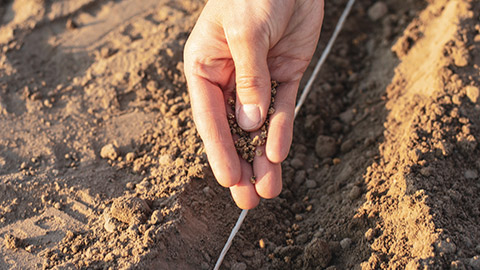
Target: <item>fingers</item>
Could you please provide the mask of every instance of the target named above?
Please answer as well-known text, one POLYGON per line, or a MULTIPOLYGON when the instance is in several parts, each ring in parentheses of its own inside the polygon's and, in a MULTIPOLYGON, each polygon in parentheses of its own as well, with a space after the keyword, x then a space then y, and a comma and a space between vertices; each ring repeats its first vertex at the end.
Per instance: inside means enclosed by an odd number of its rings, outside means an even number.
POLYGON ((247 131, 251 131, 256 130, 261 127, 266 118, 270 101, 270 75, 267 63, 267 54, 269 49, 268 38, 267 34, 259 32, 258 27, 249 28, 248 25, 234 27, 230 27, 226 33, 227 42, 229 46, 231 54, 235 64, 235 76, 237 96, 236 109, 237 120, 240 127, 247 131))
MULTIPOLYGON (((264 154, 263 155, 255 157, 253 164, 253 168, 256 178, 255 189, 258 195, 263 198, 268 199, 274 198, 278 196, 282 189, 282 181, 281 166, 282 165, 270 162, 264 154)), ((265 147, 264 146, 256 148, 261 151, 265 153, 265 147)))
POLYGON ((251 165, 244 160, 240 160, 242 174, 240 182, 230 188, 231 195, 238 207, 242 209, 251 209, 257 206, 260 201, 260 198, 255 189, 255 187, 250 180, 253 176, 252 169, 251 165))
POLYGON ((204 143, 209 162, 213 172, 218 182, 225 187, 231 187, 239 182, 241 174, 239 158, 235 149, 227 120, 225 104, 222 92, 218 86, 213 84, 205 79, 196 76, 192 76, 188 79, 189 89, 194 119, 197 129, 204 143))
POLYGON ((275 99, 275 113, 270 116, 270 124, 268 133, 268 137, 266 145, 266 155, 272 163, 281 163, 288 155, 293 135, 295 100, 299 84, 298 80, 293 82, 285 83, 280 83, 277 89, 277 93, 275 99))
MULTIPOLYGON (((257 206, 261 198, 269 199, 277 197, 280 193, 282 189, 281 165, 270 163, 264 154, 255 158, 252 164, 247 163, 245 160, 240 160, 242 173, 240 182, 230 188, 231 195, 238 207, 242 209, 251 209, 257 206), (255 173, 255 185, 251 181, 252 177, 255 173), (252 173, 252 166, 253 164, 253 173, 252 173)), ((263 146, 260 150, 264 151, 263 146)))

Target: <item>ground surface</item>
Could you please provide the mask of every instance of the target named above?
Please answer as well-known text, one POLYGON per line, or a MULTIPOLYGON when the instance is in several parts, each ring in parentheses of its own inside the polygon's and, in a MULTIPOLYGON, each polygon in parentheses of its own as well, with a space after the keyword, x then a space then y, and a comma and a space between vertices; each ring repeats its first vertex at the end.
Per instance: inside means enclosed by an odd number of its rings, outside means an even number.
MULTIPOLYGON (((194 128, 183 75, 182 50, 185 40, 203 6, 204 1, 128 0, 90 0, 68 1, 17 0, 0 2, 0 269, 211 269, 240 212, 234 205, 227 191, 217 185, 206 162, 203 146, 194 128)), ((471 0, 381 1, 366 0, 357 2, 309 98, 296 121, 292 149, 283 167, 284 189, 279 197, 262 203, 249 213, 224 262, 223 269, 480 269, 480 165, 478 140, 480 136, 480 2, 471 0)), ((325 22, 318 51, 322 50, 332 31, 346 1, 327 1, 325 22)))

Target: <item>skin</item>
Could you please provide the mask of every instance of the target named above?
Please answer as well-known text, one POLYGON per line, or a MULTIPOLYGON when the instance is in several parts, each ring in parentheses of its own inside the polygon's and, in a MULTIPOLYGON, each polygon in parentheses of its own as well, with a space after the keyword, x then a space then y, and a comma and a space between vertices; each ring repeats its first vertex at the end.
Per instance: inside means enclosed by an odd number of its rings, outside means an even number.
POLYGON ((241 209, 250 209, 258 205, 260 198, 273 198, 279 195, 282 189, 281 162, 287 157, 292 140, 295 100, 300 81, 314 53, 320 33, 323 17, 324 0, 209 0, 201 14, 185 46, 184 55, 184 64, 195 124, 204 143, 209 162, 217 181, 224 187, 229 187, 234 200, 241 209), (236 117, 240 126, 253 134, 261 127, 267 116, 271 90, 270 83, 272 79, 279 83, 275 103, 275 113, 270 116, 270 124, 266 145, 260 148, 265 154, 256 158, 251 165, 240 158, 237 154, 227 120, 227 99, 236 91, 236 117), (251 184, 250 177, 256 175, 256 185, 251 184))

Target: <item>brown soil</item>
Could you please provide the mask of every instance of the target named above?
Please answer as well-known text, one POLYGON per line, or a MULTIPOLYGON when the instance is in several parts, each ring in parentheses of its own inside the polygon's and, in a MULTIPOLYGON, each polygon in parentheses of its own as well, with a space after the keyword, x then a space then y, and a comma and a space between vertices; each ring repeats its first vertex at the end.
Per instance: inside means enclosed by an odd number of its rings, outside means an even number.
MULTIPOLYGON (((228 191, 217 184, 207 164, 202 143, 194 128, 183 72, 182 51, 186 39, 205 1, 106 0, 51 1, 16 0, 0 2, 0 152, 0 269, 211 269, 240 212, 231 199, 228 191)), ((434 1, 366 0, 357 2, 308 100, 295 123, 294 140, 290 155, 283 165, 284 187, 279 198, 264 201, 249 213, 224 262, 223 269, 480 269, 480 150, 477 142, 480 135, 480 2, 472 0, 434 1)), ((327 1, 325 23, 315 61, 328 39, 345 4, 344 1, 327 1)))

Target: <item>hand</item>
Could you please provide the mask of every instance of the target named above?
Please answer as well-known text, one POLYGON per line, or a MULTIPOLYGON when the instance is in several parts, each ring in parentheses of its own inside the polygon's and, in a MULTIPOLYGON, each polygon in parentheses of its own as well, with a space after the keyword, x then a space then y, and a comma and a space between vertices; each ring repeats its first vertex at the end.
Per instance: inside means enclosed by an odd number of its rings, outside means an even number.
POLYGON ((229 187, 233 198, 238 206, 243 209, 253 209, 260 201, 260 197, 271 198, 278 196, 282 188, 281 167, 280 163, 287 157, 292 140, 295 100, 300 80, 312 57, 319 37, 323 18, 323 0, 209 0, 204 8, 185 46, 184 56, 185 70, 190 96, 195 124, 204 143, 210 165, 217 180, 222 186, 229 187), (266 119, 271 96, 271 78, 279 83, 275 100, 275 113, 270 116, 270 123, 266 145, 260 148, 264 154, 255 158, 252 164, 240 158, 237 154, 227 120, 227 97, 236 91, 235 115, 239 125, 246 131, 254 131, 259 129, 266 119), (249 181, 254 174, 257 178, 254 185, 249 181))

